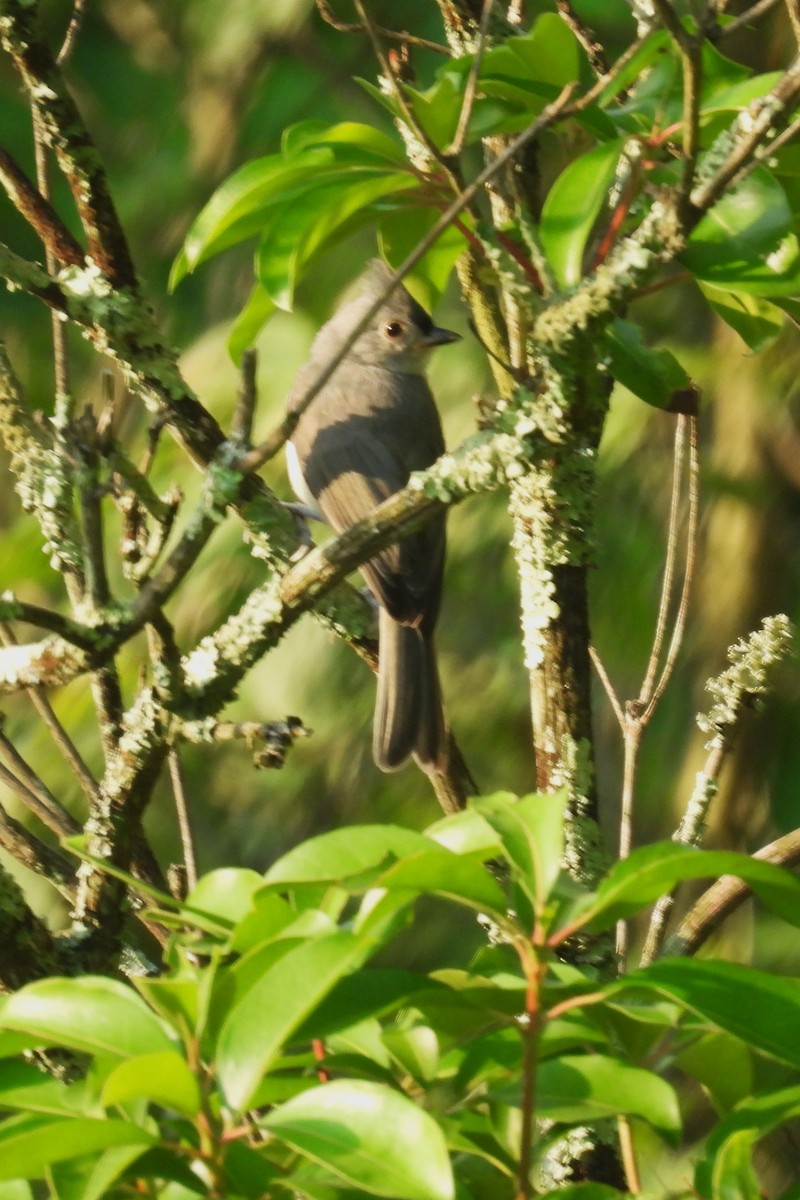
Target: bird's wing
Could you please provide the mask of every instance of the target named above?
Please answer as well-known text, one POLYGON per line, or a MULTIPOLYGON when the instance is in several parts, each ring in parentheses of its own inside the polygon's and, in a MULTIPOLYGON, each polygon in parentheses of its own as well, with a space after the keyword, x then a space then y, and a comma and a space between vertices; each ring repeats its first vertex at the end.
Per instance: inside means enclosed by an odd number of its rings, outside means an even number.
MULTIPOLYGON (((323 514, 335 530, 341 532, 366 516, 380 503, 406 485, 409 471, 390 447, 394 442, 382 425, 381 414, 367 415, 351 415, 318 429, 304 457, 303 472, 308 488, 316 498, 323 514)), ((444 519, 435 518, 427 526, 385 549, 361 568, 378 599, 396 620, 432 628, 438 608, 444 552, 444 519)))

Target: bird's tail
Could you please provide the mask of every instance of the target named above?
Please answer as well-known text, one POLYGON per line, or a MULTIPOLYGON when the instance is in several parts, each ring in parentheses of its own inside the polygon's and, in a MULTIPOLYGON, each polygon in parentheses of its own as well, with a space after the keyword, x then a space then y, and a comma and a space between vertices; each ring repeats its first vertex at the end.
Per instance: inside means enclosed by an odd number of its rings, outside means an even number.
POLYGON ((376 763, 385 772, 400 768, 412 754, 425 770, 444 770, 447 762, 447 739, 438 674, 432 641, 415 628, 398 623, 381 607, 379 633, 380 658, 373 735, 373 752, 376 763))

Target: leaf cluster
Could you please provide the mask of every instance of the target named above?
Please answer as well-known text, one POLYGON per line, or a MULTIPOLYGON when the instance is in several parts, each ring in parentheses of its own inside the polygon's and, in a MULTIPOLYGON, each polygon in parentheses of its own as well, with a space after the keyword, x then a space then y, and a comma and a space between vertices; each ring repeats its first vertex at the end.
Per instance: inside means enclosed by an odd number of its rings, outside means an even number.
POLYGON ((184 904, 150 914, 175 928, 165 975, 135 978, 135 988, 105 977, 51 978, 24 987, 0 1007, 0 1107, 0 1177, 29 1197, 23 1181, 44 1178, 57 1197, 123 1197, 134 1185, 171 1200, 198 1195, 250 1198, 302 1196, 314 1200, 363 1195, 432 1200, 513 1196, 524 1142, 542 1119, 548 1131, 536 1140, 536 1157, 568 1128, 626 1114, 676 1146, 681 1139, 681 1110, 666 1068, 679 1069, 708 1086, 721 1116, 695 1167, 697 1195, 714 1198, 730 1195, 731 1180, 753 1181, 750 1153, 760 1136, 796 1115, 800 1089, 793 1081, 768 1094, 750 1095, 753 1061, 765 1057, 796 1073, 800 1063, 800 989, 796 981, 724 962, 667 960, 606 983, 593 969, 570 966, 555 951, 588 931, 605 931, 683 880, 729 871, 741 875, 774 911, 800 924, 800 881, 777 867, 742 856, 654 844, 614 867, 593 894, 582 890, 559 871, 564 797, 497 794, 417 834, 397 826, 355 826, 320 835, 290 851, 265 873, 223 868, 201 879, 184 904), (479 912, 493 939, 470 964, 424 973, 372 964, 408 922, 423 895, 479 912), (80 1067, 79 1078, 53 1078, 35 1060, 58 1051, 80 1067), (727 1057, 734 1073, 718 1070, 727 1057))

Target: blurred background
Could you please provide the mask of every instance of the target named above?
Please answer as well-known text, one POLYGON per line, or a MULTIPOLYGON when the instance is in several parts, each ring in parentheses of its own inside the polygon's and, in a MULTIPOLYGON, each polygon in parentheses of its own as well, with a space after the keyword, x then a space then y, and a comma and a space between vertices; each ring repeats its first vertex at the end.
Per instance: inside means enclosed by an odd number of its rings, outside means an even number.
MULTIPOLYGON (((229 428, 238 379, 225 347, 230 325, 253 285, 249 250, 239 247, 216 258, 168 294, 167 271, 192 220, 222 179, 243 162, 278 149, 283 128, 308 117, 386 123, 388 118, 353 80, 376 72, 365 38, 337 32, 321 21, 311 0, 181 0, 95 0, 67 71, 70 84, 99 147, 142 279, 166 335, 179 349, 186 378, 224 428, 229 428)), ((719 323, 686 284, 657 292, 636 305, 651 339, 673 349, 702 389, 702 483, 699 561, 688 627, 677 671, 645 739, 638 786, 637 843, 671 835, 705 755, 693 717, 706 704, 703 682, 725 666, 727 646, 775 611, 800 619, 800 393, 800 339, 792 327, 758 357, 719 323)), ((369 738, 375 682, 357 657, 308 615, 247 678, 227 716, 263 722, 296 713, 315 734, 296 745, 282 771, 256 771, 243 744, 186 748, 183 755, 201 870, 232 863, 262 869, 299 839, 342 824, 381 821, 423 827, 440 816, 433 794, 415 768, 384 777, 372 765, 369 738)), ((533 783, 526 679, 519 646, 517 589, 503 495, 474 498, 453 510, 439 650, 449 718, 481 790, 530 791, 533 783)), ((638 693, 652 637, 664 555, 675 417, 649 408, 618 388, 603 442, 592 594, 594 643, 623 702, 638 693)), ((753 849, 800 820, 800 674, 790 665, 763 713, 749 714, 725 773, 709 844, 753 849)), ((295 312, 277 315, 259 337, 258 436, 273 428, 314 333, 376 247, 370 234, 360 234, 327 255, 299 291, 295 312)), ((182 647, 190 647, 242 601, 263 573, 243 542, 241 525, 229 517, 168 609, 182 647)), ((430 374, 451 446, 474 429, 476 400, 492 391, 490 379, 454 287, 436 311, 437 321, 466 335, 458 346, 438 353, 430 374)), ((20 509, 5 458, 0 463, 0 585, 35 603, 62 603, 61 582, 43 557, 37 524, 20 509)), ((0 292, 0 326, 31 409, 53 410, 48 316, 31 299, 0 292)), ((8 733, 53 789, 80 815, 83 802, 24 697, 4 701, 8 733)), ((776 924, 751 937, 751 915, 743 912, 724 932, 726 953, 787 971, 800 967, 795 934, 776 924)), ((599 688, 596 709, 599 786, 610 845, 614 846, 621 766, 620 732, 599 688)), ((772 70, 785 64, 791 45, 780 10, 725 46, 729 56, 772 70)), ((6 61, 0 62, 0 141, 32 173, 30 115, 6 61)), ((78 680, 53 700, 91 765, 101 767, 88 686, 78 680)), ((372 1, 376 21, 441 41, 437 7, 412 0, 372 1)), ((583 0, 575 6, 613 50, 629 41, 633 23, 624 5, 583 0)), ((146 820, 163 864, 181 858, 168 781, 162 781, 146 820)), ((80 405, 100 406, 104 363, 70 330, 74 383, 80 405)), ((177 447, 164 439, 152 473, 157 490, 179 481, 189 505, 200 480, 177 447)), ((2 240, 30 259, 41 256, 35 239, 1 196, 2 240)), ((453 943, 434 921, 406 952, 411 960, 447 959, 453 943)), ((128 404, 120 431, 136 459, 147 429, 137 403, 128 404)), ((66 0, 42 4, 53 43, 59 43, 70 12, 66 0)), ((64 914, 43 886, 34 890, 35 904, 57 922, 64 914)), ((126 698, 133 696, 140 646, 126 652, 126 698)), ((264 474, 280 496, 290 496, 283 468, 277 461, 264 474)), ((422 51, 414 61, 423 83, 437 66, 436 56, 422 51)), ((62 184, 53 180, 61 213, 72 211, 62 184)))

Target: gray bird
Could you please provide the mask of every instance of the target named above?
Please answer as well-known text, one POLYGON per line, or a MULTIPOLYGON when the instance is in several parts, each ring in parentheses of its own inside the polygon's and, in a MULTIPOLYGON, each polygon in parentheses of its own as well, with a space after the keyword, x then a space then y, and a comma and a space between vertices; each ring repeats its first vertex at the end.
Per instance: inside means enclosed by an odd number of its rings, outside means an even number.
MULTIPOLYGON (((441 422, 424 373, 430 349, 459 340, 459 335, 435 326, 427 313, 403 287, 397 287, 301 416, 287 451, 288 474, 296 495, 339 533, 369 514, 378 504, 405 486, 412 472, 430 466, 444 450, 441 422)), ((433 641, 440 600, 445 550, 445 513, 385 550, 360 568, 379 604, 379 667, 373 731, 373 756, 383 771, 396 770, 412 756, 427 770, 443 770, 447 761, 447 741, 433 641)), ((287 404, 290 412, 387 284, 392 272, 378 259, 366 271, 358 297, 340 308, 315 337, 308 363, 300 371, 287 404)))

